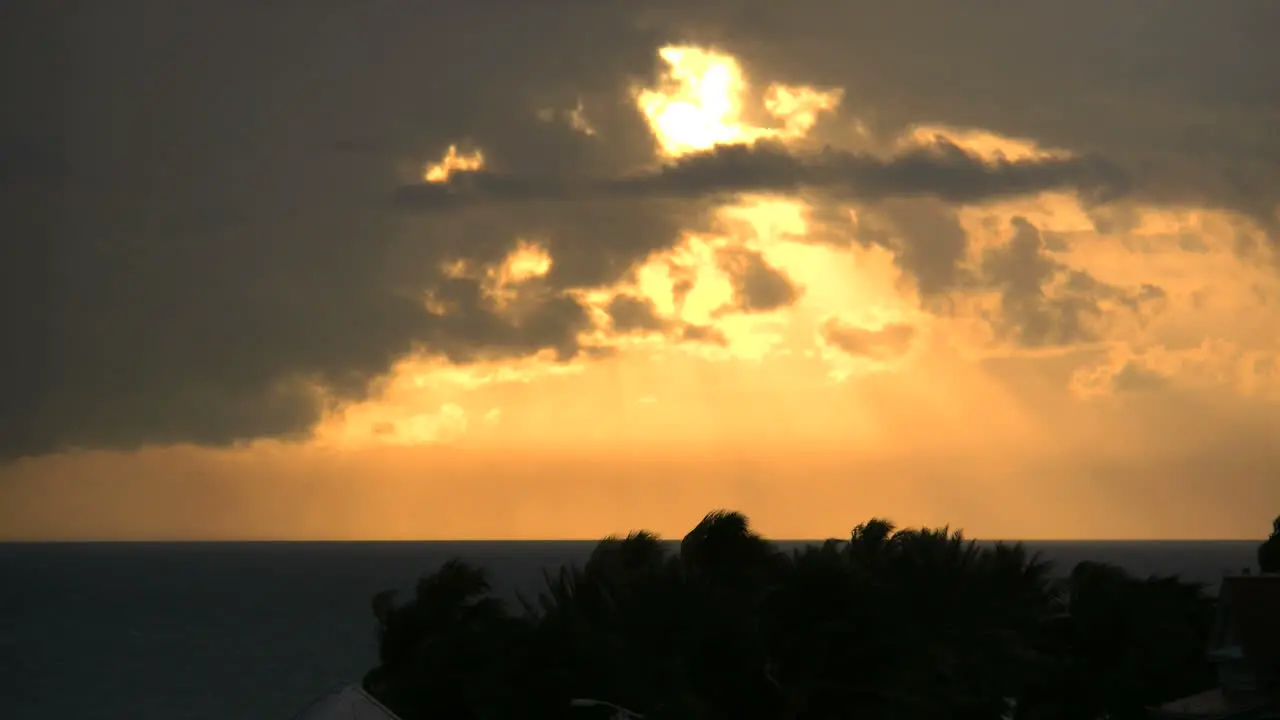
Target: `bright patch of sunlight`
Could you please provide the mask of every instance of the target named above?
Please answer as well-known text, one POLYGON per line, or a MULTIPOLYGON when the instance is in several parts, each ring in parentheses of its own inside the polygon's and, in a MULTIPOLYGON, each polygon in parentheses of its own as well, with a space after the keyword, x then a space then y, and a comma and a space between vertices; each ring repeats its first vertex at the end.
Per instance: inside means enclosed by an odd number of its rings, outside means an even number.
MULTIPOLYGON (((478 281, 485 297, 491 302, 494 309, 500 311, 512 309, 527 291, 538 289, 530 287, 531 282, 548 274, 554 261, 542 245, 532 240, 520 238, 514 248, 497 264, 484 266, 461 259, 447 260, 441 266, 441 272, 447 277, 458 279, 464 278, 478 281)), ((427 302, 429 311, 445 314, 451 309, 428 294, 427 302)))
POLYGON ((454 172, 472 172, 480 170, 484 167, 484 158, 482 152, 478 150, 468 153, 460 153, 455 145, 450 145, 440 162, 428 164, 423 171, 422 179, 429 183, 446 183, 454 172))
POLYGON ((496 270, 495 274, 496 280, 499 285, 515 284, 532 278, 545 276, 550 270, 552 265, 552 259, 548 252, 540 245, 527 239, 521 239, 496 270))
POLYGON ((770 85, 759 99, 766 113, 782 123, 777 127, 752 125, 746 122, 749 84, 738 61, 732 56, 709 49, 685 46, 668 46, 659 50, 659 56, 668 67, 656 88, 639 88, 635 94, 637 105, 646 118, 664 156, 673 157, 709 149, 722 144, 748 143, 762 139, 793 140, 805 136, 812 128, 821 112, 834 110, 841 103, 842 90, 824 90, 803 86, 770 85))
POLYGON ((1001 135, 984 129, 964 128, 935 124, 918 124, 911 127, 898 138, 899 149, 931 145, 940 140, 948 142, 989 162, 1041 160, 1070 158, 1073 154, 1067 150, 1041 147, 1035 140, 1001 135))
POLYGON ((453 365, 444 360, 420 354, 399 361, 380 384, 373 399, 337 407, 328 412, 314 433, 317 446, 339 448, 428 445, 471 441, 473 434, 500 426, 504 412, 497 406, 511 389, 554 378, 581 374, 584 364, 558 362, 552 349, 525 358, 479 362, 467 365, 453 365))
MULTIPOLYGON (((744 195, 717 211, 721 233, 689 233, 673 249, 653 255, 635 272, 633 291, 651 300, 659 313, 674 324, 714 329, 724 344, 687 344, 687 351, 702 355, 757 360, 775 352, 820 354, 812 341, 821 318, 833 314, 871 321, 873 327, 906 317, 912 305, 891 282, 897 273, 882 252, 845 250, 810 238, 809 205, 798 199, 778 196, 744 195), (756 250, 772 268, 782 272, 800 292, 796 304, 767 313, 748 314, 733 308, 734 284, 719 260, 723 252, 735 249, 756 250)), ((843 90, 772 83, 756 96, 739 62, 731 56, 705 47, 671 46, 660 49, 659 56, 668 68, 655 87, 638 89, 635 99, 665 157, 675 157, 725 144, 746 143, 764 139, 788 142, 806 139, 822 114, 836 111, 843 99, 843 90)))
POLYGON ((500 312, 515 309, 521 299, 531 290, 535 292, 539 289, 531 287, 531 281, 545 277, 551 269, 552 259, 550 255, 541 245, 525 239, 520 239, 516 246, 497 267, 487 269, 482 285, 483 290, 500 312))
POLYGON ((315 432, 316 446, 343 449, 366 447, 372 445, 397 446, 419 446, 457 442, 467 431, 468 419, 466 411, 456 403, 442 403, 426 411, 421 404, 414 408, 384 403, 360 403, 349 407, 327 418, 315 432))
POLYGON ((781 120, 784 126, 777 132, 784 138, 797 138, 805 136, 816 124, 820 113, 834 111, 840 104, 843 98, 843 90, 837 89, 825 91, 820 91, 810 87, 773 84, 766 89, 763 100, 766 111, 774 117, 781 120))

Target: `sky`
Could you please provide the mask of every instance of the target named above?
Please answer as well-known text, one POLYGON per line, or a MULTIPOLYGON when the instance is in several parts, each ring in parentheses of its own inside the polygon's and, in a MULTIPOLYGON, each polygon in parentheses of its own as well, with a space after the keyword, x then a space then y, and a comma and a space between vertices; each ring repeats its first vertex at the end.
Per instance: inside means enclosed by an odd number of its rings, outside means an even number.
POLYGON ((712 508, 741 509, 770 537, 833 537, 876 515, 906 526, 949 524, 979 538, 1264 538, 1280 508, 1280 204, 1279 4, 1268 0, 1015 3, 654 0, 301 3, 28 2, 0 9, 0 295, 0 539, 365 539, 592 538, 642 527, 677 538, 712 508))

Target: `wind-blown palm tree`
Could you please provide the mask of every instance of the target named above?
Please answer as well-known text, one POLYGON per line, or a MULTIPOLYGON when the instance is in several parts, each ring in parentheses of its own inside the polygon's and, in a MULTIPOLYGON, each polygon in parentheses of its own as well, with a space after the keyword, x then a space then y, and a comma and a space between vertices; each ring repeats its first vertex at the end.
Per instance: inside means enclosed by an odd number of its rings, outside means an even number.
POLYGON ((928 714, 942 713, 955 717, 996 717, 1005 711, 1006 698, 1020 693, 1032 660, 1026 631, 1046 617, 1050 606, 1046 589, 1047 565, 1018 546, 981 547, 946 527, 897 531, 893 534, 881 583, 889 587, 889 606, 899 609, 900 643, 903 667, 897 692, 909 711, 928 714))
POLYGON ((747 517, 737 512, 717 511, 708 514, 681 540, 679 558, 687 590, 686 597, 693 626, 690 636, 694 641, 687 656, 692 690, 710 706, 708 718, 736 718, 756 716, 781 707, 782 697, 766 673, 769 659, 761 627, 761 612, 768 595, 782 577, 787 565, 787 557, 751 528, 747 517))
POLYGON ((384 703, 403 718, 445 715, 458 718, 481 717, 483 708, 500 702, 510 689, 503 661, 509 657, 507 646, 519 635, 514 626, 518 621, 508 616, 502 602, 488 595, 491 589, 483 570, 457 560, 445 563, 437 572, 418 581, 413 601, 400 606, 394 605, 391 591, 375 595, 374 610, 379 622, 379 668, 366 681, 384 703))
POLYGON ((657 535, 640 531, 623 538, 607 538, 598 543, 583 568, 562 568, 558 575, 547 575, 547 587, 534 601, 524 600, 526 610, 538 625, 536 635, 543 650, 543 661, 556 667, 556 682, 570 697, 599 697, 647 714, 654 706, 673 702, 669 696, 681 694, 688 681, 679 661, 693 624, 690 620, 683 575, 657 535))
POLYGON ((781 691, 789 717, 833 717, 859 709, 872 712, 882 706, 892 667, 887 661, 896 645, 893 628, 883 615, 884 606, 865 567, 850 558, 845 543, 831 539, 822 545, 798 550, 793 556, 786 580, 769 595, 761 617, 768 656, 770 681, 781 691))

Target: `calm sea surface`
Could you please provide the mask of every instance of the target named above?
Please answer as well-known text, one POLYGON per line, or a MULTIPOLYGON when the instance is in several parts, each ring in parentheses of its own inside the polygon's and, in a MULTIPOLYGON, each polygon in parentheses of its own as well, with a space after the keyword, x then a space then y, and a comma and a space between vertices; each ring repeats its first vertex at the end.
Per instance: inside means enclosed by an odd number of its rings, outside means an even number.
MULTIPOLYGON (((410 588, 416 578, 455 556, 487 565, 500 592, 539 588, 542 568, 585 559, 592 542, 494 542, 490 543, 344 543, 0 544, 0 718, 7 720, 98 720, 288 720, 314 697, 361 676, 375 661, 370 595, 385 588, 410 588)), ((1139 574, 1176 573, 1213 584, 1226 572, 1254 565, 1257 542, 1062 542, 1029 544, 1065 568, 1083 559, 1111 561, 1139 574)))

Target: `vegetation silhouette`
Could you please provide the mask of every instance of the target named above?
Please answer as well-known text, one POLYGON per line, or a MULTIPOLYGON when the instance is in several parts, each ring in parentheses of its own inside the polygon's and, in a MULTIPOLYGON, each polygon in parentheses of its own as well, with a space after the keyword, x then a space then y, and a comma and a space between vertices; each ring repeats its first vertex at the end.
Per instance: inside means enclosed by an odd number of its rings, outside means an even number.
POLYGON ((1257 559, 1259 567, 1263 573, 1280 573, 1280 515, 1273 521, 1273 528, 1270 537, 1259 546, 1257 559))
MULTIPOLYGON (((647 531, 601 540, 584 564, 547 573, 544 590, 509 607, 492 596, 483 570, 455 560, 419 582, 412 600, 398 605, 388 591, 373 598, 379 630, 380 665, 365 676, 365 688, 405 720, 615 717, 619 707, 651 719, 708 720, 873 718, 983 720, 1125 720, 1146 717, 1146 707, 1211 688, 1215 677, 1205 652, 1214 604, 1202 586, 1172 577, 1137 578, 1107 564, 1081 562, 1064 578, 1020 544, 979 545, 949 528, 898 529, 879 517, 855 527, 849 536, 785 554, 755 532, 741 513, 720 511, 708 514, 675 549, 647 531)), ((1280 520, 1268 546, 1274 559, 1280 520)))

